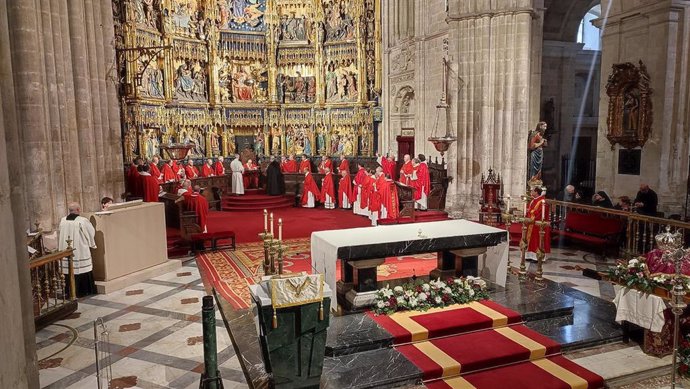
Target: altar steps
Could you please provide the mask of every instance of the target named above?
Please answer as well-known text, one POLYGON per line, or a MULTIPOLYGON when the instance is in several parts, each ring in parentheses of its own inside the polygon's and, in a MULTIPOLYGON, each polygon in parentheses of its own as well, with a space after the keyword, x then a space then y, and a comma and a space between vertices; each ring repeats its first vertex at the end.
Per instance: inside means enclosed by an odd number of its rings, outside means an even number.
POLYGON ((255 193, 236 196, 228 195, 222 197, 221 210, 227 212, 248 212, 278 209, 294 206, 295 202, 294 196, 289 196, 285 195, 281 196, 271 196, 261 193, 255 193))

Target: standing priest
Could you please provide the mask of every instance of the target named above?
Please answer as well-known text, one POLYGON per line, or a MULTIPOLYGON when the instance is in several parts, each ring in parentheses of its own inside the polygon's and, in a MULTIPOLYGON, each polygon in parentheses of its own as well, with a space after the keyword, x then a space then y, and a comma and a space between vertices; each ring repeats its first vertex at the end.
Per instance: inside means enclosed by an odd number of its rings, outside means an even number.
POLYGON ((91 248, 96 248, 95 239, 95 229, 91 223, 87 218, 80 216, 81 209, 79 204, 73 202, 68 205, 68 210, 69 214, 61 219, 59 226, 59 237, 58 250, 65 250, 68 246, 67 240, 71 241, 70 246, 74 249, 73 258, 73 266, 75 277, 75 285, 71 285, 71 279, 67 276, 69 273, 69 261, 63 258, 61 266, 62 273, 66 275, 67 291, 71 288, 75 288, 77 297, 83 297, 97 293, 92 271, 92 265, 91 248))
POLYGON ((280 164, 275 158, 276 157, 271 157, 271 161, 268 166, 266 170, 266 191, 268 195, 272 196, 283 195, 285 192, 285 188, 284 179, 280 164))
POLYGON ((232 194, 240 195, 244 195, 244 186, 243 177, 244 167, 242 163, 238 154, 235 154, 234 158, 230 165, 230 169, 232 173, 232 194))

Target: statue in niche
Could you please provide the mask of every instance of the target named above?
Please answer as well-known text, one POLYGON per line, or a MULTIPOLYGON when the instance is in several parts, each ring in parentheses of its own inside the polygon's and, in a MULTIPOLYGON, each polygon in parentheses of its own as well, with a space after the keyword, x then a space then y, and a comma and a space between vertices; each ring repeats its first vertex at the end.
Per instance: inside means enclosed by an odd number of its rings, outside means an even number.
POLYGON ((346 141, 344 145, 343 152, 344 154, 349 156, 354 154, 354 144, 352 138, 352 134, 349 134, 346 141))
POLYGON ((190 132, 190 140, 194 143, 194 147, 191 151, 191 155, 198 157, 203 157, 205 154, 205 141, 203 131, 200 129, 196 129, 191 131, 190 132))
POLYGON ((314 103, 316 100, 316 81, 315 77, 308 77, 307 80, 307 84, 306 101, 309 103, 314 103))
POLYGON ((327 67, 326 76, 326 100, 329 101, 334 100, 337 95, 337 75, 335 71, 335 66, 333 62, 329 62, 327 67))
POLYGON ((281 16, 280 24, 281 28, 281 36, 279 40, 289 42, 307 42, 306 16, 295 17, 294 12, 291 17, 284 15, 281 16))
POLYGON ((223 149, 225 156, 233 156, 236 152, 236 140, 233 128, 225 129, 223 136, 224 140, 224 144, 223 149))
POLYGON ((348 92, 347 95, 349 99, 356 99, 357 95, 357 85, 354 73, 350 72, 346 73, 347 87, 348 92))
POLYGON ((347 102, 356 101, 358 96, 357 77, 357 72, 354 64, 338 67, 329 63, 326 75, 326 102, 347 102))
POLYGON ((271 138, 272 136, 271 145, 271 150, 272 154, 276 154, 276 155, 281 153, 281 138, 282 132, 280 128, 276 125, 275 124, 271 130, 271 138))
POLYGON ((218 129, 213 129, 210 133, 210 147, 212 155, 220 155, 221 152, 220 147, 221 136, 218 132, 218 129))
POLYGON ((253 88, 255 81, 251 74, 251 71, 248 65, 238 65, 232 75, 232 85, 233 83, 232 91, 234 101, 249 101, 253 100, 253 88))
POLYGON ((343 154, 344 152, 346 141, 346 135, 342 134, 340 137, 337 150, 337 154, 343 154))
POLYGON ((232 97, 231 93, 232 87, 232 68, 229 57, 225 56, 222 61, 218 68, 218 81, 220 100, 222 102, 226 102, 231 101, 232 97))
POLYGON ((297 75, 294 80, 294 90, 295 88, 294 94, 295 102, 302 103, 306 102, 306 86, 305 81, 300 72, 296 72, 297 75))
POLYGON ((606 87, 606 93, 609 98, 607 124, 608 129, 607 138, 614 149, 615 143, 627 148, 643 147, 651 133, 651 127, 653 120, 653 115, 651 95, 653 91, 650 85, 650 77, 644 64, 640 61, 638 66, 632 63, 622 63, 612 65, 613 71, 608 80, 606 87))
POLYGON ((624 95, 623 114, 623 128, 625 133, 633 133, 637 132, 639 123, 639 91, 635 88, 631 88, 630 90, 626 91, 624 95))
POLYGON ((326 131, 324 127, 319 126, 317 130, 317 153, 320 154, 326 154, 326 131))
POLYGON ((239 29, 253 31, 259 30, 263 28, 265 9, 266 11, 266 0, 228 0, 228 9, 231 10, 231 18, 229 27, 233 29, 239 29))
POLYGON ((264 155, 264 138, 263 133, 260 129, 256 136, 255 135, 254 149, 257 155, 264 155))
POLYGON ((127 132, 124 137, 124 144, 125 160, 129 162, 133 161, 134 157, 136 156, 137 144, 137 136, 135 128, 130 128, 127 132))
POLYGON ((160 143, 159 140, 158 135, 155 129, 148 129, 144 131, 144 158, 150 159, 154 156, 159 154, 159 147, 160 143))
POLYGON ((348 2, 341 0, 335 0, 325 5, 325 18, 326 22, 325 26, 326 34, 326 40, 330 41, 347 40, 354 39, 354 22, 348 12, 348 2))
POLYGON ((217 10, 217 17, 216 24, 219 28, 223 28, 228 25, 228 23, 230 20, 230 13, 228 9, 228 4, 227 0, 219 0, 216 2, 217 10))
POLYGON ((205 68, 205 65, 196 60, 184 60, 176 70, 174 82, 176 95, 186 100, 197 101, 204 101, 206 98, 207 82, 207 76, 205 68))
POLYGON ((295 143, 294 145, 295 137, 294 126, 289 126, 286 130, 286 134, 285 138, 286 144, 286 149, 288 154, 295 154, 295 143))
POLYGON ((190 64, 190 61, 184 61, 177 69, 175 82, 176 88, 177 93, 185 95, 191 95, 193 91, 194 85, 194 81, 192 77, 192 72, 190 64))
POLYGON ((330 153, 331 155, 335 155, 338 154, 339 140, 339 135, 337 134, 333 134, 331 140, 331 148, 330 153))
POLYGON ((305 126, 303 130, 304 142, 304 154, 311 155, 313 154, 312 149, 311 138, 311 134, 308 128, 305 126))

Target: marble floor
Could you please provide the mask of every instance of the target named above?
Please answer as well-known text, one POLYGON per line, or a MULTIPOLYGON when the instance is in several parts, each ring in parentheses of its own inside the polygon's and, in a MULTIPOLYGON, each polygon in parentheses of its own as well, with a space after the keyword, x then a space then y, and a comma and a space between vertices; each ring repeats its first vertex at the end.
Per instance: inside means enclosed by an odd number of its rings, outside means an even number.
MULTIPOLYGON (((113 381, 112 388, 198 388, 203 364, 201 317, 201 299, 205 294, 198 270, 194 261, 189 261, 180 269, 107 295, 99 295, 80 300, 78 312, 36 333, 41 388, 96 388, 93 320, 100 317, 104 319, 109 331, 113 381)), ((574 249, 555 249, 548 256, 543 268, 545 277, 592 295, 609 300, 613 299, 613 289, 609 284, 581 276, 583 268, 603 270, 614 261, 604 262, 592 254, 574 249)), ((610 344, 591 354, 581 351, 568 356, 605 377, 611 372, 626 374, 623 370, 632 366, 668 365, 668 361, 644 355, 635 345, 610 344)), ((217 312, 218 358, 225 389, 248 387, 228 335, 217 312)), ((668 387, 670 378, 650 377, 641 387, 629 382, 619 387, 634 389, 643 387, 651 389, 668 387)), ((519 257, 516 252, 511 252, 511 260, 514 267, 519 257)), ((530 270, 536 270, 536 264, 530 263, 530 270)))
MULTIPOLYGON (((105 321, 109 334, 113 381, 110 388, 135 388, 150 389, 173 388, 198 388, 203 365, 203 350, 201 316, 201 299, 205 293, 195 261, 191 261, 178 270, 143 282, 111 294, 95 296, 79 300, 79 310, 68 318, 47 327, 36 334, 39 364, 40 383, 42 388, 97 389, 95 361, 93 320, 100 317, 105 321)), ((246 388, 245 380, 230 340, 219 313, 216 313, 219 369, 226 389, 246 388)))

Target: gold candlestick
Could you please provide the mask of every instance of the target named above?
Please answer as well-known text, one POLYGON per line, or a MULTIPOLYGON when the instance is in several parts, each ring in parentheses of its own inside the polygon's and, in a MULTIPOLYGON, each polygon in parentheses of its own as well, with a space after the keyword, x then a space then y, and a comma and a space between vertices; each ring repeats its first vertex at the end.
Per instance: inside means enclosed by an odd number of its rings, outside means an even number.
POLYGON ((274 271, 271 271, 271 265, 270 250, 273 239, 273 235, 268 232, 264 232, 257 235, 262 239, 264 248, 264 261, 263 265, 264 275, 272 275, 274 271))
POLYGON ((515 221, 522 224, 522 232, 521 239, 519 247, 521 252, 520 261, 520 266, 519 275, 523 278, 526 274, 526 253, 528 246, 528 240, 527 235, 528 225, 534 221, 530 218, 524 217, 518 217, 515 221))
POLYGON ((536 273, 535 280, 539 281, 543 281, 543 263, 545 255, 545 229, 548 225, 549 221, 536 221, 535 223, 539 229, 539 237, 540 241, 539 244, 539 248, 536 254, 537 258, 537 269, 536 273))
POLYGON ((507 262, 507 266, 508 272, 511 272, 512 264, 511 266, 510 249, 511 238, 510 233, 510 228, 512 224, 513 215, 511 214, 509 208, 506 213, 502 213, 502 217, 505 222, 506 226, 507 233, 508 249, 507 262))

